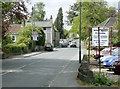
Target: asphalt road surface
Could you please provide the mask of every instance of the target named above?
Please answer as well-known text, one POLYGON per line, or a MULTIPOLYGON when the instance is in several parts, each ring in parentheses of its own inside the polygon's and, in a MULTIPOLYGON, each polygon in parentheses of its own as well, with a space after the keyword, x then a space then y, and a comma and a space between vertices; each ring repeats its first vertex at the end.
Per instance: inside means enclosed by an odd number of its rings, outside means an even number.
POLYGON ((18 59, 14 60, 9 59, 2 61, 2 67, 3 71, 1 72, 2 78, 2 87, 65 87, 63 86, 68 87, 66 86, 70 87, 71 86, 78 87, 77 82, 76 84, 75 78, 77 73, 76 72, 79 65, 78 60, 78 58, 79 48, 56 48, 55 50, 51 52, 47 52, 37 55, 25 58, 18 59), (70 82, 71 80, 71 84, 70 82))

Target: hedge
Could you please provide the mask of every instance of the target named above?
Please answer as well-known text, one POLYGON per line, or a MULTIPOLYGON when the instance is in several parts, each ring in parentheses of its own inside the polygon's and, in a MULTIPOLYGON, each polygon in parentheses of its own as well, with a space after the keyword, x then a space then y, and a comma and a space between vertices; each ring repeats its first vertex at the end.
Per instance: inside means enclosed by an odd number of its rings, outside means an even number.
POLYGON ((23 53, 27 53, 28 52, 28 48, 26 44, 25 43, 22 43, 18 44, 18 45, 23 52, 23 53))
POLYGON ((8 44, 5 46, 4 46, 2 50, 4 51, 2 52, 9 53, 27 53, 28 49, 26 44, 25 43, 22 43, 18 44, 8 44))

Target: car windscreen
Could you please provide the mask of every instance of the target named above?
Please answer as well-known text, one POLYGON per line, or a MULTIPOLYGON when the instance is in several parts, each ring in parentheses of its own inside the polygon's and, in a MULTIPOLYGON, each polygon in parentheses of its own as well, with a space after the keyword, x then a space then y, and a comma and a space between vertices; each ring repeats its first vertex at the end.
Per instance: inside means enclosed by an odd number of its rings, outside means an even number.
POLYGON ((105 52, 111 50, 109 49, 111 48, 106 48, 101 51, 105 52))
POLYGON ((117 50, 112 51, 112 55, 119 56, 120 56, 120 49, 115 49, 117 50))
POLYGON ((51 47, 51 45, 46 45, 46 47, 51 47))

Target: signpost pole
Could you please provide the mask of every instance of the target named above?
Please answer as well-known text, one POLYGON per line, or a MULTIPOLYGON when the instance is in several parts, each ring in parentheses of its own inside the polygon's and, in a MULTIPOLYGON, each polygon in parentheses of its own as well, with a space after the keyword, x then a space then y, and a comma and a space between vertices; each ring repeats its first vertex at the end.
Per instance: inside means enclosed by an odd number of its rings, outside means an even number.
POLYGON ((80 25, 79 30, 79 63, 81 63, 81 0, 80 1, 80 6, 79 4, 80 12, 80 24, 79 27, 80 25))
POLYGON ((90 26, 89 28, 89 43, 88 54, 88 62, 90 65, 90 26))
MULTIPOLYGON (((32 35, 33 33, 33 5, 32 7, 32 35)), ((33 45, 34 47, 33 42, 33 38, 32 41, 32 52, 33 50, 33 45)))
POLYGON ((112 55, 112 26, 111 28, 111 41, 110 46, 111 52, 110 50, 110 55, 112 55))
POLYGON ((101 68, 100 55, 100 27, 98 27, 98 39, 99 51, 99 58, 98 56, 99 60, 99 72, 101 72, 101 68))

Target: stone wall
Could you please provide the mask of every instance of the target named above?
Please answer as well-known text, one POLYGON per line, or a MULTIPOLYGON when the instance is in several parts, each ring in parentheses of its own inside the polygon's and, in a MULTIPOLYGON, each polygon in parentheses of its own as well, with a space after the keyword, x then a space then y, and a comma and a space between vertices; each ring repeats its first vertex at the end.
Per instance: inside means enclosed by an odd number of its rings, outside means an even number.
POLYGON ((91 71, 89 67, 87 55, 84 55, 82 61, 78 70, 78 75, 77 76, 79 80, 80 78, 80 80, 85 82, 92 83, 94 82, 94 75, 92 71, 91 71))

